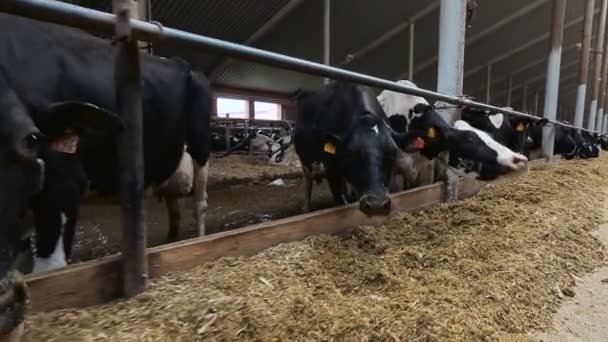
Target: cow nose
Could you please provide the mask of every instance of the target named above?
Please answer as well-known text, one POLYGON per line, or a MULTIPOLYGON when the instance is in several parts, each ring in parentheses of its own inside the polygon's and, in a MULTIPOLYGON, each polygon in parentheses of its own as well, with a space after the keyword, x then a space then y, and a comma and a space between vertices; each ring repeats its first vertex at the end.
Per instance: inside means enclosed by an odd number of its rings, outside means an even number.
POLYGON ((367 194, 362 196, 360 200, 360 210, 364 213, 370 216, 388 215, 390 211, 391 207, 391 202, 390 197, 386 194, 367 194))
POLYGON ((0 286, 0 336, 6 335, 10 333, 18 327, 23 322, 28 303, 28 298, 27 289, 22 277, 18 272, 12 272, 2 280, 0 286))

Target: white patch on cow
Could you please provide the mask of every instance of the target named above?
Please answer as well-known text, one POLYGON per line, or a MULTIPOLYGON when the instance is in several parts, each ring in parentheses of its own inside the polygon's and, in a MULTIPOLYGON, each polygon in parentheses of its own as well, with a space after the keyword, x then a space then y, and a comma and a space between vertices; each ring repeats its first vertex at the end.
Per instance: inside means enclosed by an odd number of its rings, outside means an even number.
POLYGON ((526 157, 518 153, 515 153, 505 146, 497 142, 487 133, 471 126, 466 122, 462 120, 457 120, 453 127, 458 130, 474 132, 486 145, 497 153, 497 163, 515 170, 522 169, 528 161, 526 157))
POLYGON ((67 217, 62 211, 61 216, 61 231, 55 246, 54 250, 49 257, 45 258, 41 257, 34 257, 34 264, 33 273, 37 273, 49 271, 67 266, 63 241, 63 237, 64 227, 67 222, 67 217))
POLYGON ((489 115, 488 117, 493 126, 498 129, 498 128, 502 127, 504 120, 504 115, 501 113, 496 113, 498 114, 489 115))
POLYGON ((191 156, 186 151, 185 146, 183 153, 177 168, 171 176, 155 189, 155 193, 160 196, 171 197, 184 197, 189 195, 192 191, 194 179, 194 165, 191 156))
MULTIPOLYGON (((396 115, 401 115, 405 117, 406 121, 406 127, 409 129, 410 124, 414 119, 422 116, 422 113, 409 113, 416 105, 421 103, 426 105, 430 105, 424 98, 412 95, 405 94, 387 90, 385 90, 378 96, 378 100, 387 116, 390 117, 396 115)), ((403 85, 416 88, 418 87, 413 82, 405 80, 401 80, 396 83, 403 85)))
POLYGON ((375 125, 370 129, 377 135, 379 134, 379 130, 377 125, 375 125))

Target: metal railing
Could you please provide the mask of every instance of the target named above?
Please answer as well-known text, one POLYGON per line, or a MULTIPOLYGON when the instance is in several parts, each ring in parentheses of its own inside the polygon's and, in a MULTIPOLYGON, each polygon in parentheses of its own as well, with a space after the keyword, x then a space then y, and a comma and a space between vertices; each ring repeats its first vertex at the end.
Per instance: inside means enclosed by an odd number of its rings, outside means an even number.
MULTIPOLYGON (((541 121, 541 117, 536 116, 487 104, 423 89, 406 86, 392 81, 301 59, 243 45, 175 29, 163 27, 160 23, 151 23, 131 19, 132 35, 135 39, 152 42, 169 42, 187 47, 196 50, 221 52, 230 57, 251 61, 266 65, 323 77, 339 80, 343 80, 411 95, 418 96, 455 105, 464 106, 541 121)), ((0 11, 8 13, 40 20, 90 30, 96 30, 106 34, 113 34, 116 21, 116 15, 52 0, 1 0, 0 5, 0 11)), ((602 133, 553 120, 547 120, 552 124, 576 129, 593 133, 602 133)))

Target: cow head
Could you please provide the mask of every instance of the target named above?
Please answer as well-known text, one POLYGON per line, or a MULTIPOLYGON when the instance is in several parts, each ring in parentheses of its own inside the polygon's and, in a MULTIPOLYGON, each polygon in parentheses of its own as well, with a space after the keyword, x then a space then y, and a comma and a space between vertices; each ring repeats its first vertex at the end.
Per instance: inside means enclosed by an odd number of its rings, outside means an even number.
POLYGON ((340 165, 333 169, 339 169, 348 183, 352 184, 359 196, 360 210, 369 215, 378 215, 387 214, 390 209, 390 199, 387 188, 392 168, 398 148, 392 138, 390 129, 383 118, 367 113, 357 117, 351 128, 342 135, 326 134, 322 141, 322 148, 328 164, 340 165))
MULTIPOLYGON (((398 130, 409 132, 424 132, 424 148, 421 153, 428 158, 436 158, 441 151, 448 151, 460 158, 502 167, 508 170, 520 170, 527 161, 526 157, 513 151, 499 143, 486 133, 469 125, 464 121, 457 121, 453 126, 447 123, 426 100, 420 97, 388 91, 384 91, 377 97, 388 117, 392 127, 398 130), (400 122, 401 127, 395 126, 400 122)), ((495 125, 504 124, 504 117, 497 117, 490 120, 490 124, 495 125)), ((397 83, 412 87, 416 85, 411 82, 402 80, 397 83)))
MULTIPOLYGON (((0 253, 0 335, 8 333, 23 320, 27 305, 27 296, 25 284, 15 269, 19 243, 29 232, 26 221, 26 213, 34 196, 43 188, 44 183, 52 180, 44 179, 43 154, 48 145, 57 141, 68 128, 74 131, 102 127, 109 122, 115 124, 120 122, 115 116, 111 117, 106 113, 91 105, 72 103, 62 103, 51 105, 40 117, 46 119, 35 123, 31 116, 14 91, 6 86, 0 88, 0 190, 0 253)), ((66 148, 70 146, 67 140, 66 148)))
POLYGON ((527 162, 527 158, 520 154, 514 152, 505 146, 497 142, 487 133, 479 129, 473 127, 465 121, 461 120, 456 121, 453 126, 448 125, 446 121, 438 114, 432 106, 419 104, 414 107, 414 112, 422 112, 425 114, 413 121, 409 128, 418 131, 426 131, 425 140, 425 147, 421 152, 429 158, 433 158, 443 151, 449 151, 459 158, 466 159, 511 170, 518 170, 524 167, 527 162))

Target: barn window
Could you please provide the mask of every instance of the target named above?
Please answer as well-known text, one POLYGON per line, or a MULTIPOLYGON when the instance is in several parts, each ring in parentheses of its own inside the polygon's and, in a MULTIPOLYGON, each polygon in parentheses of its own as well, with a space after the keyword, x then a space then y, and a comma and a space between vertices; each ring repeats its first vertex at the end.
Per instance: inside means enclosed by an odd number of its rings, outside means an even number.
POLYGON ((254 103, 254 119, 269 120, 282 120, 282 115, 281 105, 277 103, 256 101, 254 103))
POLYGON ((219 97, 217 99, 217 114, 219 118, 234 118, 247 119, 249 116, 249 108, 247 100, 231 98, 219 97))

